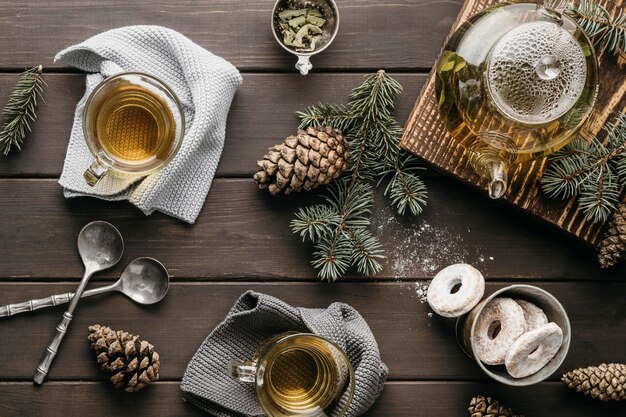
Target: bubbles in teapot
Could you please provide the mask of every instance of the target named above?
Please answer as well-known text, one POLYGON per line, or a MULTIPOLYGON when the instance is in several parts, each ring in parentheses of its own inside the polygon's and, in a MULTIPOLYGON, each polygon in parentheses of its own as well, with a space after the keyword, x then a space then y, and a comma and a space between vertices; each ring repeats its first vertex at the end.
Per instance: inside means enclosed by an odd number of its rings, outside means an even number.
POLYGON ((577 41, 566 31, 552 22, 537 21, 520 25, 508 33, 495 45, 490 57, 486 77, 493 102, 504 115, 522 123, 534 124, 547 123, 557 119, 573 107, 583 91, 586 82, 587 70, 584 53, 577 41))

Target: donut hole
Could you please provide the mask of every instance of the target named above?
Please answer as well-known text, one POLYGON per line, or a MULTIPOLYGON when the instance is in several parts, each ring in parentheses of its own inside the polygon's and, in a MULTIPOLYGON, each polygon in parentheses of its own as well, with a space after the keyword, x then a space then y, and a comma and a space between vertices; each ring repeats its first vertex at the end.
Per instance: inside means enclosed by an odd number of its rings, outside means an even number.
POLYGON ((540 343, 528 356, 528 358, 532 360, 536 359, 541 356, 543 349, 542 350, 542 346, 540 343))
POLYGON ((492 340, 496 338, 500 332, 502 327, 500 321, 498 320, 494 320, 489 326, 487 330, 487 336, 488 336, 490 340, 492 340))
POLYGON ((449 280, 448 285, 447 284, 449 294, 453 294, 458 293, 462 285, 462 279, 459 277, 455 277, 449 280))

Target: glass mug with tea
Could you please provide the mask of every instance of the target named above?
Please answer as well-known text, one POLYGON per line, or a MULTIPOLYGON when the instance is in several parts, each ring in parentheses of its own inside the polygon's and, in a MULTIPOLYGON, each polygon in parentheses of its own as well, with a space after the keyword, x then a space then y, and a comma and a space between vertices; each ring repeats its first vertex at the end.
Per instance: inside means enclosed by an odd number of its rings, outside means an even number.
POLYGON ((285 333, 274 337, 263 344, 251 360, 242 361, 238 360, 231 362, 230 375, 237 380, 254 384, 261 407, 269 417, 342 417, 352 401, 355 385, 353 368, 347 356, 337 345, 325 338, 313 334, 303 333, 285 333))
POLYGON ((83 175, 89 185, 93 186, 110 170, 132 175, 143 176, 162 168, 174 157, 181 145, 185 130, 185 120, 181 105, 176 95, 165 83, 150 75, 138 72, 125 72, 111 76, 100 83, 89 96, 83 111, 83 131, 86 142, 95 160, 83 175))

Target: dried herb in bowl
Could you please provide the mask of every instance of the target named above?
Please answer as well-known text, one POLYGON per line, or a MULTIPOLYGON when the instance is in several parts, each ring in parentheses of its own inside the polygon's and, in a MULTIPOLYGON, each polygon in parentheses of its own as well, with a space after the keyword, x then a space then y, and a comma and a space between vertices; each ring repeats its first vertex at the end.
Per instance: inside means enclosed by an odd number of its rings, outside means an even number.
POLYGON ((287 46, 291 46, 298 52, 312 52, 315 50, 317 41, 320 39, 323 32, 322 28, 326 22, 320 10, 313 7, 301 8, 297 9, 292 5, 289 9, 281 11, 278 15, 280 21, 278 26, 283 37, 283 43, 287 46))

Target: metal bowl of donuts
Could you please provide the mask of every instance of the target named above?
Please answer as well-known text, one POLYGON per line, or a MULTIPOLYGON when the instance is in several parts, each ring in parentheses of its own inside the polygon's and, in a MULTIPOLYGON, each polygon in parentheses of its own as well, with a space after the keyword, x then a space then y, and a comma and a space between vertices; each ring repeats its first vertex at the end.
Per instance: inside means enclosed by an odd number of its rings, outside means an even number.
POLYGON ((519 284, 502 288, 484 299, 466 315, 459 318, 457 322, 457 338, 462 348, 469 356, 473 357, 484 372, 496 381, 513 386, 525 386, 538 383, 546 379, 560 367, 568 353, 571 337, 570 321, 563 306, 553 295, 536 286, 519 284))

